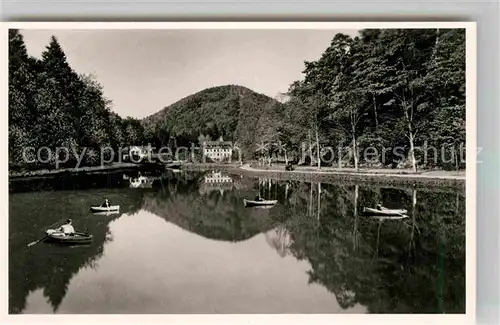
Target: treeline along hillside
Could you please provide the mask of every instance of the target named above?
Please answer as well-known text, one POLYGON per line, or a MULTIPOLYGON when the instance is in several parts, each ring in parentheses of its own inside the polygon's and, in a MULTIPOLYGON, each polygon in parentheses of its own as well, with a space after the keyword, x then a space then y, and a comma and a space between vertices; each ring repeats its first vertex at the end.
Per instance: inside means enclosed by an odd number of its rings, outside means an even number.
POLYGON ((372 29, 362 30, 355 38, 342 34, 332 35, 331 43, 316 61, 304 62, 303 78, 291 83, 284 97, 277 100, 238 85, 225 85, 206 89, 186 97, 150 116, 140 119, 119 116, 112 111, 112 103, 105 95, 95 76, 79 74, 71 68, 57 39, 53 36, 40 59, 28 55, 22 34, 19 30, 9 30, 9 160, 11 168, 41 168, 54 163, 54 157, 42 157, 47 163, 27 163, 25 158, 36 160, 33 151, 23 157, 23 147, 67 147, 70 153, 69 166, 76 164, 77 154, 85 150, 82 164, 90 166, 100 164, 100 149, 106 146, 116 149, 132 145, 168 146, 172 149, 222 137, 240 148, 244 160, 266 157, 298 162, 306 150, 307 164, 340 167, 395 167, 417 169, 464 169, 465 131, 465 29, 372 29), (340 160, 337 150, 340 146, 357 153, 340 160), (333 155, 328 151, 326 147, 336 148, 333 155), (399 148, 399 156, 393 149, 399 148))

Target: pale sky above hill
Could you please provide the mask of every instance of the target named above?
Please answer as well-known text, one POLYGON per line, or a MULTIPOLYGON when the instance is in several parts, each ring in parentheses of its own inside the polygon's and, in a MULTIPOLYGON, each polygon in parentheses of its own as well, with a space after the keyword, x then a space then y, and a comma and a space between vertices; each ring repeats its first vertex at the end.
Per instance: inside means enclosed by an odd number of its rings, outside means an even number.
POLYGON ((56 35, 72 68, 79 73, 94 73, 104 89, 105 96, 113 101, 113 110, 120 115, 141 118, 154 113, 184 97, 209 87, 230 84, 237 84, 272 97, 277 96, 279 92, 285 92, 293 81, 301 79, 305 61, 317 60, 329 45, 335 34, 340 32, 353 36, 357 35, 357 30, 148 30, 22 30, 29 54, 39 57, 49 42, 51 35, 56 35))

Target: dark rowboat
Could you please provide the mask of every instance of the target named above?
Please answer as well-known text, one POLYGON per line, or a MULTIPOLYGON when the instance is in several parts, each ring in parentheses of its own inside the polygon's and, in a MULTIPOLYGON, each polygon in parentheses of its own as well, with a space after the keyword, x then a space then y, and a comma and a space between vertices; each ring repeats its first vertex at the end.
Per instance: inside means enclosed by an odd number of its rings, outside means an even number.
POLYGON ((244 203, 245 207, 262 206, 270 206, 274 205, 279 201, 275 200, 263 200, 259 201, 255 200, 248 200, 244 199, 244 203))
POLYGON ((69 236, 57 230, 52 229, 48 229, 46 232, 47 237, 47 241, 61 244, 76 245, 85 245, 91 243, 92 239, 92 235, 77 232, 73 235, 69 236))

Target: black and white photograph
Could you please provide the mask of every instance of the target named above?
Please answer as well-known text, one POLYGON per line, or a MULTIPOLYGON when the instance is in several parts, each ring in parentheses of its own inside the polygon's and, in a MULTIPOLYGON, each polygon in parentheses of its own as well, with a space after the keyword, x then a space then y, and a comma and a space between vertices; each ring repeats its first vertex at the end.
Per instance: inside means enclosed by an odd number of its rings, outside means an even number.
POLYGON ((209 315, 303 314, 308 315, 400 314, 465 315, 473 309, 474 269, 474 207, 469 186, 475 186, 475 164, 481 152, 468 142, 475 114, 475 23, 399 23, 380 24, 300 23, 194 24, 187 23, 131 25, 108 23, 21 23, 4 28, 8 66, 8 315, 112 314, 209 315))

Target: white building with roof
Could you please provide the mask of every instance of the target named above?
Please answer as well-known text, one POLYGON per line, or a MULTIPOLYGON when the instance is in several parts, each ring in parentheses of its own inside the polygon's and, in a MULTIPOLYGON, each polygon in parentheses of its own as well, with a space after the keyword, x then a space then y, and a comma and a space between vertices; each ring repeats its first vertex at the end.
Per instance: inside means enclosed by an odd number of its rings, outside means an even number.
POLYGON ((221 136, 218 141, 203 141, 203 155, 208 158, 214 161, 226 161, 231 160, 233 152, 233 145, 231 141, 224 141, 221 136))

